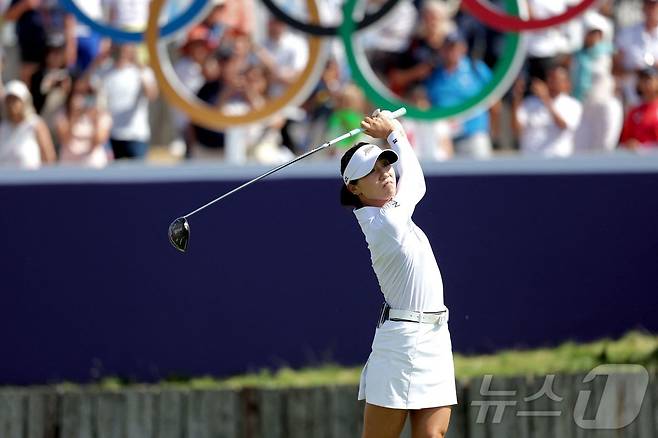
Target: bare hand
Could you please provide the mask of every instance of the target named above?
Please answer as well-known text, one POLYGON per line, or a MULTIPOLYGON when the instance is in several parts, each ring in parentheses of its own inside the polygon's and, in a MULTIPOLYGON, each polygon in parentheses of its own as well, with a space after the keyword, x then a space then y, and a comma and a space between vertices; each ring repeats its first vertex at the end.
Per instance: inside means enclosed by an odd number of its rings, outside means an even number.
POLYGON ((543 81, 538 79, 534 79, 531 84, 531 90, 539 99, 543 101, 550 100, 550 93, 547 84, 543 81))
POLYGON ((361 127, 366 134, 374 138, 386 139, 395 129, 395 127, 391 120, 383 116, 369 117, 368 115, 361 123, 361 127))

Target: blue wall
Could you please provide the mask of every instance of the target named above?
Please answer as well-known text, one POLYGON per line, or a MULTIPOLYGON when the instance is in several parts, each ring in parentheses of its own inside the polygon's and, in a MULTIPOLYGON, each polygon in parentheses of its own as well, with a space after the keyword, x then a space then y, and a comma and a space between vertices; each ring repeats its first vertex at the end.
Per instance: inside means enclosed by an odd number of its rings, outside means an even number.
MULTIPOLYGON (((24 384, 64 380, 87 381, 99 375, 118 375, 145 381, 176 375, 224 375, 267 366, 315 364, 329 360, 358 365, 367 358, 381 300, 366 244, 351 213, 337 205, 338 180, 328 179, 277 179, 259 183, 190 220, 193 234, 188 254, 180 254, 169 245, 165 233, 172 219, 235 186, 235 182, 35 185, 0 186, 2 240, 0 296, 0 384, 24 384)), ((637 327, 657 331, 658 249, 658 174, 620 175, 458 176, 428 177, 428 195, 416 210, 416 221, 429 236, 443 272, 454 350, 461 352, 487 352, 506 347, 550 345, 571 338, 584 340, 618 335, 637 327)))

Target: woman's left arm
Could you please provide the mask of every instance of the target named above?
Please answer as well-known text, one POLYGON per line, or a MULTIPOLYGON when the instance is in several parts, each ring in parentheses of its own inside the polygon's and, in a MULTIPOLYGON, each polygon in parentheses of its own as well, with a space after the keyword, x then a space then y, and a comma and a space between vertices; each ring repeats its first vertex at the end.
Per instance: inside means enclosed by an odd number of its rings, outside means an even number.
POLYGON ((398 180, 397 185, 397 191, 395 199, 410 206, 415 206, 423 197, 426 191, 425 179, 421 166, 401 124, 397 120, 386 118, 386 113, 382 114, 373 117, 366 117, 362 123, 362 127, 365 133, 375 138, 379 138, 386 139, 389 147, 397 153, 399 158, 397 165, 398 180))

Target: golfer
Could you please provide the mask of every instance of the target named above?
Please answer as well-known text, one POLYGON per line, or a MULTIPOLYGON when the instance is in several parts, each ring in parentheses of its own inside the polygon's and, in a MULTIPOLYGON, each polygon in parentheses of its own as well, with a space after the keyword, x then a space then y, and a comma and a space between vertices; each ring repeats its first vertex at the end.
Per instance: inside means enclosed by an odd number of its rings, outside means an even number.
POLYGON ((341 193, 341 203, 352 208, 365 237, 371 254, 372 264, 385 299, 385 303, 375 335, 370 356, 362 371, 358 398, 366 400, 363 438, 398 438, 409 414, 413 437, 443 437, 447 431, 450 417, 450 406, 457 403, 451 342, 448 327, 448 311, 444 304, 442 278, 428 239, 424 233, 412 220, 414 209, 425 193, 425 181, 420 165, 400 123, 387 117, 391 113, 378 111, 360 123, 365 132, 373 138, 386 139, 388 146, 384 149, 372 144, 360 143, 348 150, 341 159, 341 172, 344 184, 341 193))

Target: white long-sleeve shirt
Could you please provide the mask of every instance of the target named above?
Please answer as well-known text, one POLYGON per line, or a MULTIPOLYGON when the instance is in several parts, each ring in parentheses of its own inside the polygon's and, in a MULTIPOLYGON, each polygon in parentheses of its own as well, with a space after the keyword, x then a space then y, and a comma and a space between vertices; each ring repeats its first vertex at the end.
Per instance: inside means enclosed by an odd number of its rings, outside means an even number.
POLYGON ((442 277, 427 236, 411 219, 416 205, 424 196, 426 188, 423 172, 416 156, 404 134, 394 130, 387 140, 392 149, 398 153, 399 159, 395 166, 399 177, 396 196, 383 207, 363 207, 354 211, 366 239, 371 255, 372 264, 385 300, 392 308, 428 312, 445 310, 442 277))

